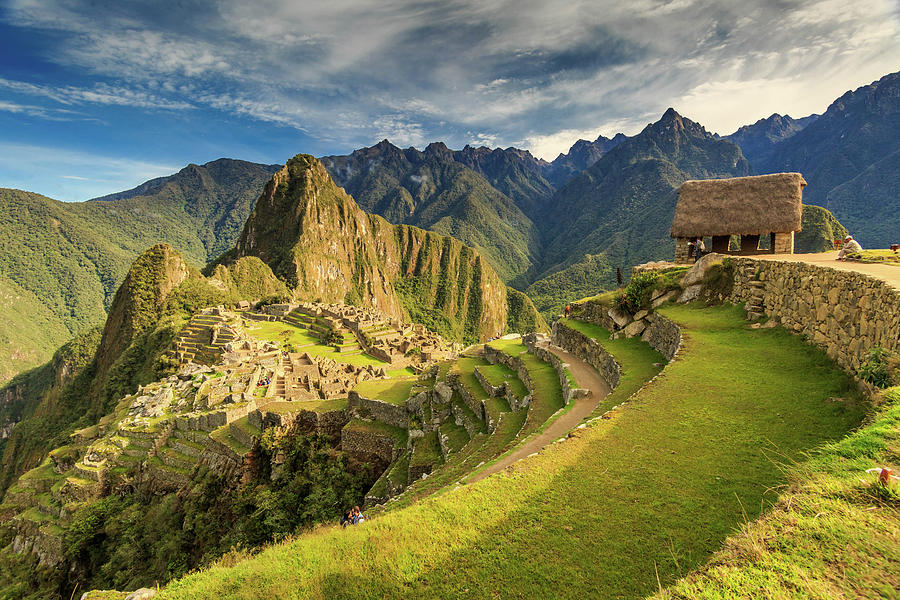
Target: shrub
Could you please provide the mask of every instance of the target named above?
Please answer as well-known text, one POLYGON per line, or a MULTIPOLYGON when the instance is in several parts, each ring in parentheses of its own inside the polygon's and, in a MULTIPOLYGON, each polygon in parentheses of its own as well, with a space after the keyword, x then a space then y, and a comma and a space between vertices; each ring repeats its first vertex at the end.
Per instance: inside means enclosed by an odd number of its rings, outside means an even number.
POLYGON ((614 298, 614 304, 620 310, 633 313, 650 306, 651 295, 660 276, 658 272, 654 271, 644 271, 636 274, 632 276, 628 284, 624 289, 617 292, 614 298))
POLYGON ((861 366, 859 372, 860 378, 880 388, 890 387, 898 378, 898 360, 892 354, 882 347, 877 346, 868 351, 866 360, 861 366))

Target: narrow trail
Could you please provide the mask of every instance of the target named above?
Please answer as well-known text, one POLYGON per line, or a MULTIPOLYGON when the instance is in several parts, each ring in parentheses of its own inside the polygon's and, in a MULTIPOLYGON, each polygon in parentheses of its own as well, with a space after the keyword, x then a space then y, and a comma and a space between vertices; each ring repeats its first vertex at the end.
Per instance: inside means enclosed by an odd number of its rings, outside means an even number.
POLYGON ((837 270, 858 272, 884 281, 896 289, 900 290, 900 267, 884 264, 837 261, 838 251, 812 254, 784 254, 762 255, 751 257, 756 259, 795 262, 802 262, 819 266, 832 268, 837 270))
POLYGON ((536 435, 510 453, 468 479, 468 483, 473 483, 501 471, 519 460, 539 451, 555 440, 565 435, 580 423, 611 391, 609 386, 596 370, 578 357, 558 347, 550 345, 549 349, 566 363, 579 386, 590 391, 589 395, 575 400, 570 410, 555 420, 542 432, 536 435))

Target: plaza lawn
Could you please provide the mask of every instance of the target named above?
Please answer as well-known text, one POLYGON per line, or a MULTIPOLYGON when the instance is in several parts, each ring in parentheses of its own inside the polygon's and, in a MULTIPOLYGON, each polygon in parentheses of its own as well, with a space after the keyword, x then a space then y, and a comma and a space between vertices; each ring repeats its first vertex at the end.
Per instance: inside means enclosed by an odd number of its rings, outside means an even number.
POLYGON ((805 460, 806 452, 841 438, 861 421, 864 409, 853 384, 822 352, 782 329, 748 329, 741 308, 675 306, 660 311, 683 326, 683 351, 656 380, 605 419, 496 475, 383 514, 350 531, 327 525, 234 563, 236 558, 169 584, 160 598, 368 598, 395 597, 637 598, 653 593, 705 562, 739 526, 772 506, 795 461, 805 460))
POLYGON ((338 353, 332 346, 324 345, 309 331, 284 322, 277 322, 253 321, 246 329, 248 334, 259 340, 270 341, 281 344, 291 344, 297 352, 307 352, 311 355, 323 356, 339 362, 356 366, 388 366, 388 363, 363 353, 357 354, 338 353))

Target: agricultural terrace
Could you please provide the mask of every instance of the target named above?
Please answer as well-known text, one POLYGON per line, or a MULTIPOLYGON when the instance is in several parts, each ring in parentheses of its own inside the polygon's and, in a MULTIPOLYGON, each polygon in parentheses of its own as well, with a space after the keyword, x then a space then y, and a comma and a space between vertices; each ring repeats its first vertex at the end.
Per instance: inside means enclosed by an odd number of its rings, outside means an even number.
POLYGON ((656 379, 606 419, 597 420, 569 439, 475 484, 461 486, 400 509, 387 511, 361 526, 346 530, 328 525, 240 560, 232 555, 221 564, 169 584, 161 598, 227 598, 532 597, 642 597, 670 584, 703 563, 743 524, 771 508, 787 479, 787 470, 810 451, 841 438, 860 423, 865 409, 852 381, 821 352, 780 328, 749 330, 739 307, 703 308, 676 305, 660 311, 683 327, 684 345, 678 357, 656 379))

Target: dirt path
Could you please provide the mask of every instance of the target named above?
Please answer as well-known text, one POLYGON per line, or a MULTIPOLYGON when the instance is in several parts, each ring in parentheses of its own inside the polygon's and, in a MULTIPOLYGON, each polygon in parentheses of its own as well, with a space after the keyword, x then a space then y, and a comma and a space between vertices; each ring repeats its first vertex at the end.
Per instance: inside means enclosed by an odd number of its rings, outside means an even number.
POLYGON ((510 453, 485 469, 468 479, 468 483, 473 483, 500 471, 519 460, 539 451, 549 444, 565 435, 580 423, 611 391, 607 383, 593 367, 569 352, 555 346, 550 346, 550 350, 568 364, 571 372, 580 387, 590 390, 590 394, 574 401, 574 406, 566 413, 555 420, 541 433, 533 437, 510 453))
POLYGON ((882 264, 836 261, 838 251, 810 254, 781 254, 754 256, 753 258, 764 260, 774 260, 794 262, 803 262, 844 271, 853 271, 868 275, 884 281, 900 291, 900 267, 882 264))

